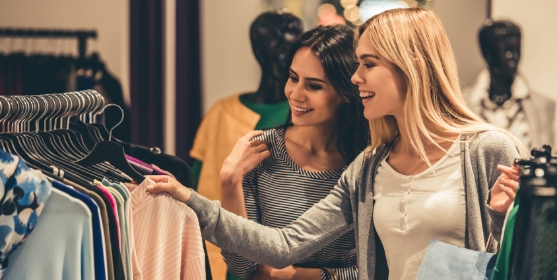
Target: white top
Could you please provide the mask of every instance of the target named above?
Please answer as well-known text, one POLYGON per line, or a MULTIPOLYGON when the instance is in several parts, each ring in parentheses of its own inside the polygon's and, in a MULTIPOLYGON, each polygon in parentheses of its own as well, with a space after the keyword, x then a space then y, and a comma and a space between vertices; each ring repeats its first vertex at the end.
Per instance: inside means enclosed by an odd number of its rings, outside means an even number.
POLYGON ((518 74, 514 80, 511 89, 512 96, 500 106, 490 100, 489 95, 489 91, 491 80, 489 70, 483 69, 480 73, 474 86, 467 93, 470 105, 475 106, 480 104, 477 114, 488 122, 497 126, 505 129, 518 138, 526 147, 531 147, 531 137, 536 135, 530 135, 530 125, 527 117, 520 100, 524 100, 530 98, 530 90, 526 81, 522 75, 518 74))
POLYGON ((393 169, 388 163, 386 157, 380 165, 375 181, 375 203, 373 217, 374 225, 384 247, 389 269, 389 279, 415 279, 431 238, 453 245, 464 247, 466 214, 464 183, 462 178, 459 143, 455 142, 444 156, 431 167, 417 175, 411 176, 402 175, 393 169))

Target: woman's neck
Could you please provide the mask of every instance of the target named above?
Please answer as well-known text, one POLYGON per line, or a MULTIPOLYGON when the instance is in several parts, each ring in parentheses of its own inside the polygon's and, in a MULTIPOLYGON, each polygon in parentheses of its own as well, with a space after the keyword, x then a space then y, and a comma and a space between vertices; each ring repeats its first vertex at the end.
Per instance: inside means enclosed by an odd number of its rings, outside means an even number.
POLYGON ((292 143, 305 149, 314 154, 325 152, 337 152, 337 146, 338 136, 333 128, 332 130, 330 125, 321 124, 323 125, 307 126, 297 126, 295 125, 288 127, 288 135, 284 137, 292 143))
MULTIPOLYGON (((405 154, 413 158, 420 156, 416 150, 412 145, 411 141, 410 136, 407 129, 407 125, 404 119, 404 116, 395 116, 397 123, 399 132, 399 136, 394 145, 393 149, 396 149, 397 153, 405 154)), ((432 152, 438 152, 442 150, 438 146, 444 147, 448 144, 446 140, 437 140, 436 143, 431 141, 425 137, 421 137, 421 141, 425 152, 428 154, 432 152)), ((454 140, 458 137, 458 135, 450 132, 433 132, 436 134, 444 138, 454 140)))

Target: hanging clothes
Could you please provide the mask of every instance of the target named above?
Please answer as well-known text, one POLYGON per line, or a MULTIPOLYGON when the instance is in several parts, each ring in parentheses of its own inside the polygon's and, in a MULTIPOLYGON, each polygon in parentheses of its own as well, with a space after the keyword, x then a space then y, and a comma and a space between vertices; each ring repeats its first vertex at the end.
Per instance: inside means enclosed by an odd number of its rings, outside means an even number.
POLYGON ((153 180, 147 179, 139 185, 125 184, 131 194, 132 208, 133 231, 136 252, 141 273, 144 279, 172 279, 195 280, 205 278, 205 255, 203 250, 200 230, 196 214, 186 205, 175 199, 169 194, 164 193, 151 196, 147 191, 146 186, 154 184, 153 180), (165 242, 153 243, 152 240, 165 240, 165 242))
POLYGON ((110 280, 133 279, 155 279, 154 274, 160 275, 161 279, 206 279, 205 255, 196 214, 184 204, 167 195, 152 195, 145 192, 145 187, 153 182, 146 179, 131 166, 130 162, 149 169, 150 173, 165 174, 162 170, 126 155, 121 142, 107 141, 108 132, 103 125, 82 123, 92 121, 104 102, 100 94, 94 91, 84 91, 64 94, 43 96, 0 96, 0 115, 6 116, 7 123, 3 123, 4 132, 0 134, 0 174, 4 171, 3 186, 4 192, 0 207, 0 237, 4 237, 6 247, 0 247, 0 265, 5 279, 105 279, 110 280), (77 126, 80 130, 72 130, 66 118, 73 112, 84 126, 77 126), (17 119, 20 115, 27 117, 33 113, 38 120, 32 124, 17 119), (175 217, 176 213, 182 213, 182 223, 167 222, 168 217, 175 217), (122 185, 131 182, 132 178, 140 185, 122 185), (10 233, 9 221, 17 234, 10 233), (153 230, 165 235, 156 238, 153 230), (46 110, 33 112, 23 110, 46 110), (40 118, 49 117, 48 122, 40 118), (11 132, 12 130, 33 132, 11 132), (39 170, 28 169, 27 165, 39 170), (157 273, 162 267, 165 272, 157 273))
POLYGON ((17 157, 0 150, 0 194, 2 198, 0 202, 0 240, 2 241, 0 249, 0 279, 9 265, 9 255, 16 250, 26 240, 36 227, 52 189, 51 185, 39 171, 29 169, 27 165, 17 157))

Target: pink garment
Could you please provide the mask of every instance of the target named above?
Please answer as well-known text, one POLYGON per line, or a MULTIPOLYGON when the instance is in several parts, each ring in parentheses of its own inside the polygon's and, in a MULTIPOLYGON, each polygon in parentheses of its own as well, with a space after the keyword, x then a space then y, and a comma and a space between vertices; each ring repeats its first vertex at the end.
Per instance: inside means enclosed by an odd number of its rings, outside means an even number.
POLYGON ((201 234, 196 214, 185 204, 175 199, 171 195, 164 193, 153 195, 146 191, 146 187, 155 183, 147 177, 140 185, 125 184, 131 193, 131 227, 129 231, 133 231, 133 238, 137 261, 140 271, 134 271, 134 275, 142 275, 143 279, 162 280, 196 280, 205 279, 205 262, 201 234))
POLYGON ((132 162, 143 166, 146 168, 150 168, 154 174, 151 175, 169 175, 168 172, 166 172, 155 167, 138 159, 128 155, 125 156, 128 162, 132 162))
MULTIPOLYGON (((97 185, 97 186, 109 200, 113 215, 114 215, 116 223, 117 228, 115 230, 117 231, 118 237, 118 243, 119 247, 121 247, 120 245, 121 241, 120 228, 116 202, 114 197, 113 196, 105 187, 101 185, 97 185)), ((109 229, 112 230, 112 229, 113 228, 109 229)))

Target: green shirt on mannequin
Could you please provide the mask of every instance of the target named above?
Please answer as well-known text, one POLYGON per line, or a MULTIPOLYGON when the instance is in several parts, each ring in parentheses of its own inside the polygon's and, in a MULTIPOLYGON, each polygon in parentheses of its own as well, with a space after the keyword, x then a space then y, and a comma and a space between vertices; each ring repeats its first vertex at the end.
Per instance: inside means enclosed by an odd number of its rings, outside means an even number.
MULTIPOLYGON (((274 104, 261 104, 253 103, 247 100, 243 94, 240 98, 241 103, 250 109, 261 116, 254 130, 260 130, 269 128, 276 127, 285 123, 290 109, 289 104, 286 100, 282 102, 274 104)), ((194 189, 197 189, 197 186, 202 165, 202 161, 196 160, 194 159, 192 166, 192 177, 194 184, 194 189)))

